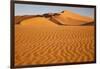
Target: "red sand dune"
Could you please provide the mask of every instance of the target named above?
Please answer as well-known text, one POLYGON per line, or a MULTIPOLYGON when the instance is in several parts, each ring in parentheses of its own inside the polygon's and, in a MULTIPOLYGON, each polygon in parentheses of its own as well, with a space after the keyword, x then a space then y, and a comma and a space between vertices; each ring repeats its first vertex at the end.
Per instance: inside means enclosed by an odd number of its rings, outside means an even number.
POLYGON ((84 16, 74 13, 70 11, 65 11, 67 10, 63 11, 62 14, 61 12, 59 16, 54 16, 57 21, 58 18, 59 22, 60 20, 62 24, 67 25, 79 25, 84 24, 95 21, 92 19, 92 18, 84 16))

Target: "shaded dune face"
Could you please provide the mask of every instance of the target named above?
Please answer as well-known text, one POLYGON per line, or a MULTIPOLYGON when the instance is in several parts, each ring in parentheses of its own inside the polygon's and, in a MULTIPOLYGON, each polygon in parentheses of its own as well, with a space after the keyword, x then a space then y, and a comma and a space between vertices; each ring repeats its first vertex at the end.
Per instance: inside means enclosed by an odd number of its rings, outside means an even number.
POLYGON ((94 22, 94 20, 92 18, 84 16, 82 16, 78 14, 68 11, 63 11, 62 14, 61 12, 59 16, 53 16, 57 19, 55 20, 63 21, 61 23, 64 25, 80 25, 85 24, 90 22, 94 22))
POLYGON ((15 16, 14 20, 15 18, 15 24, 20 24, 21 21, 34 17, 35 16, 27 15, 25 16, 15 16))
POLYGON ((67 17, 58 16, 54 16, 53 18, 52 16, 52 20, 59 22, 59 24, 67 26, 70 26, 81 25, 81 23, 85 23, 86 25, 86 22, 84 21, 77 20, 67 17))
POLYGON ((34 17, 36 18, 32 18, 25 20, 24 19, 21 23, 21 25, 34 26, 40 26, 38 27, 42 26, 44 27, 45 26, 56 26, 58 25, 54 23, 48 19, 43 17, 34 17))

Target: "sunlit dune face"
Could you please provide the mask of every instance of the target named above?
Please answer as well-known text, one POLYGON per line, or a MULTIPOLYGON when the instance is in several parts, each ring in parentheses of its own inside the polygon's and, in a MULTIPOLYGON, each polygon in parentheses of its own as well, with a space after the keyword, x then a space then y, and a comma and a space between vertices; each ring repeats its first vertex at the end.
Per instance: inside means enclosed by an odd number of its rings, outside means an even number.
POLYGON ((36 18, 26 19, 28 20, 24 20, 19 24, 23 25, 27 25, 30 26, 28 25, 33 26, 58 26, 56 24, 52 22, 48 19, 43 17, 34 17, 36 18))

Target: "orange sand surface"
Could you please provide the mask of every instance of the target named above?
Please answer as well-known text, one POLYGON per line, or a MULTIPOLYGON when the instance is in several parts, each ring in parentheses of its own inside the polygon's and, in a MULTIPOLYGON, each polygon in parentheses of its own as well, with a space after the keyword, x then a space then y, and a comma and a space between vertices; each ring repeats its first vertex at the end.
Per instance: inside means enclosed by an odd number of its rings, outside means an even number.
MULTIPOLYGON (((66 63, 81 62, 94 61, 94 30, 94 26, 58 26, 46 27, 30 26, 24 25, 22 22, 22 25, 15 25, 15 64, 16 66, 21 65, 30 65, 45 64, 49 64, 62 63, 66 63)), ((44 19, 45 21, 44 17, 42 20, 44 19)), ((42 23, 38 24, 41 25, 41 24, 42 23)), ((49 20, 48 22, 50 22, 49 20)))

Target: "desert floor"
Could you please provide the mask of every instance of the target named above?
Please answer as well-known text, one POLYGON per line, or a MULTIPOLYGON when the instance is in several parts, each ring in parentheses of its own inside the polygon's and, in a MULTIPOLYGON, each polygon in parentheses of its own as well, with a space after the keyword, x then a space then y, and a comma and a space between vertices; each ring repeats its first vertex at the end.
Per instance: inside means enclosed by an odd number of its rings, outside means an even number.
POLYGON ((41 27, 25 26, 15 25, 15 64, 16 66, 21 65, 30 65, 47 64, 64 63, 83 62, 94 61, 94 30, 94 26, 67 26, 51 27, 41 27))

